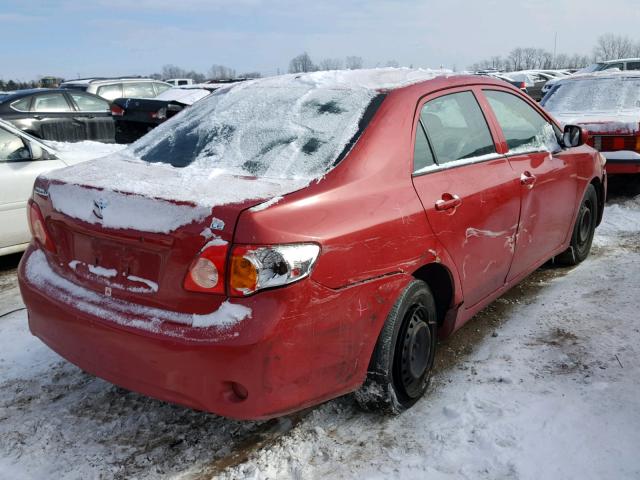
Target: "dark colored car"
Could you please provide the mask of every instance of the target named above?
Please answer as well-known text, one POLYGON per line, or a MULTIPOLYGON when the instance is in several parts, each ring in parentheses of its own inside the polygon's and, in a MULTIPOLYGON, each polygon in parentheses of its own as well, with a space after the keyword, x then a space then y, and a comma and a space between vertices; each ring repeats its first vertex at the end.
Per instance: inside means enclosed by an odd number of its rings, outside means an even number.
POLYGON ((19 266, 19 280, 31 331, 58 353, 86 371, 124 387, 165 400, 236 418, 264 418, 282 415, 351 392, 365 408, 399 412, 413 405, 427 389, 438 335, 446 337, 549 259, 575 266, 588 256, 596 226, 602 217, 607 182, 600 153, 586 145, 582 129, 569 125, 564 131, 535 101, 504 81, 475 76, 438 75, 408 69, 377 69, 291 75, 262 79, 204 99, 146 135, 118 157, 108 157, 39 176, 28 208, 34 237, 19 266))
POLYGON ((95 95, 79 91, 60 89, 32 89, 0 94, 0 118, 10 122, 18 128, 38 138, 46 140, 73 142, 89 140, 112 143, 115 141, 115 129, 108 102, 102 98, 95 95))
POLYGON ((111 105, 111 112, 115 122, 116 134, 116 142, 121 143, 131 143, 147 133, 157 126, 195 102, 207 96, 220 87, 214 86, 199 85, 198 87, 185 86, 172 88, 161 93, 156 98, 116 98, 111 105))

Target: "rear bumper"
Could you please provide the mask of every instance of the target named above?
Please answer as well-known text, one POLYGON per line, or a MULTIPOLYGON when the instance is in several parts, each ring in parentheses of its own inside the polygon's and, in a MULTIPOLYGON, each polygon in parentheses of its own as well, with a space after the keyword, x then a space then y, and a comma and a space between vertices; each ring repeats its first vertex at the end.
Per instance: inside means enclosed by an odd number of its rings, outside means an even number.
POLYGON ((621 151, 617 152, 601 152, 607 159, 606 169, 609 174, 633 174, 640 173, 640 154, 634 152, 621 151))
POLYGON ((32 245, 24 256, 19 269, 20 290, 27 307, 31 332, 63 357, 88 372, 120 386, 152 397, 229 417, 243 419, 259 419, 275 417, 313 405, 356 389, 363 381, 376 338, 399 289, 408 281, 402 276, 393 276, 337 291, 327 289, 309 280, 242 299, 242 303, 252 309, 253 316, 224 331, 213 328, 181 327, 182 335, 171 335, 121 324, 105 318, 104 311, 97 315, 73 307, 73 299, 62 299, 36 286, 25 273, 26 265, 34 250, 32 245), (242 386, 248 393, 245 399, 240 397, 234 383, 242 386))

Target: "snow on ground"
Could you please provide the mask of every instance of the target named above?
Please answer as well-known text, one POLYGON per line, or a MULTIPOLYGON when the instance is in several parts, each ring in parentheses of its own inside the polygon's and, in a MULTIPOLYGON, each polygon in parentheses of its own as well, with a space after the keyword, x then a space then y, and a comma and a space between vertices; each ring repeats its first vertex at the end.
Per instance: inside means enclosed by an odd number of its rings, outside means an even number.
MULTIPOLYGON (((439 347, 436 374, 429 394, 411 409, 396 418, 360 413, 350 395, 301 414, 270 422, 238 422, 153 400, 124 390, 86 374, 57 356, 28 332, 24 310, 0 317, 0 478, 23 479, 50 478, 72 479, 97 478, 119 479, 298 478, 523 478, 599 479, 640 477, 640 458, 636 451, 640 441, 640 325, 637 312, 640 295, 640 196, 609 205, 590 258, 576 269, 543 268, 490 306, 439 347)), ((15 270, 7 270, 0 261, 0 302, 8 302, 8 295, 15 295, 15 270)), ((2 303, 0 314, 8 311, 2 303)))

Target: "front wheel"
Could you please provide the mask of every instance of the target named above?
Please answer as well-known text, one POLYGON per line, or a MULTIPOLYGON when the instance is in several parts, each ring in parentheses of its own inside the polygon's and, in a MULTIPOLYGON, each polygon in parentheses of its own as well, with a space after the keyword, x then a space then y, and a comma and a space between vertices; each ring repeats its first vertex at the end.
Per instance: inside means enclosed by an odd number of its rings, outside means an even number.
POLYGON ((563 265, 573 266, 578 264, 585 260, 589 254, 595 232, 598 212, 598 197, 594 187, 591 183, 587 188, 579 209, 573 231, 569 248, 564 252, 556 257, 554 262, 563 265))
POLYGON ((415 279, 402 292, 389 314, 377 341, 370 363, 365 383, 355 394, 356 399, 363 409, 397 414, 412 406, 425 392, 428 386, 433 365, 436 343, 437 320, 435 304, 431 291, 425 282, 415 279))

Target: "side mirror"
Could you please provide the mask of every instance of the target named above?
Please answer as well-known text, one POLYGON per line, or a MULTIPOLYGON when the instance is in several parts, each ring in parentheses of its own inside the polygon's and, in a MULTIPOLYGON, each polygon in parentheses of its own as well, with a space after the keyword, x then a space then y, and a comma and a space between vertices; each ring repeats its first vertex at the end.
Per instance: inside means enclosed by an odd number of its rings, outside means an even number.
POLYGON ((588 142, 589 138, 589 134, 585 129, 580 127, 576 125, 566 125, 564 128, 563 139, 563 143, 566 148, 577 147, 584 144, 588 142))
POLYGON ((31 159, 34 160, 40 160, 44 159, 45 155, 45 153, 43 149, 38 145, 34 143, 30 142, 29 143, 29 148, 31 155, 31 159))

